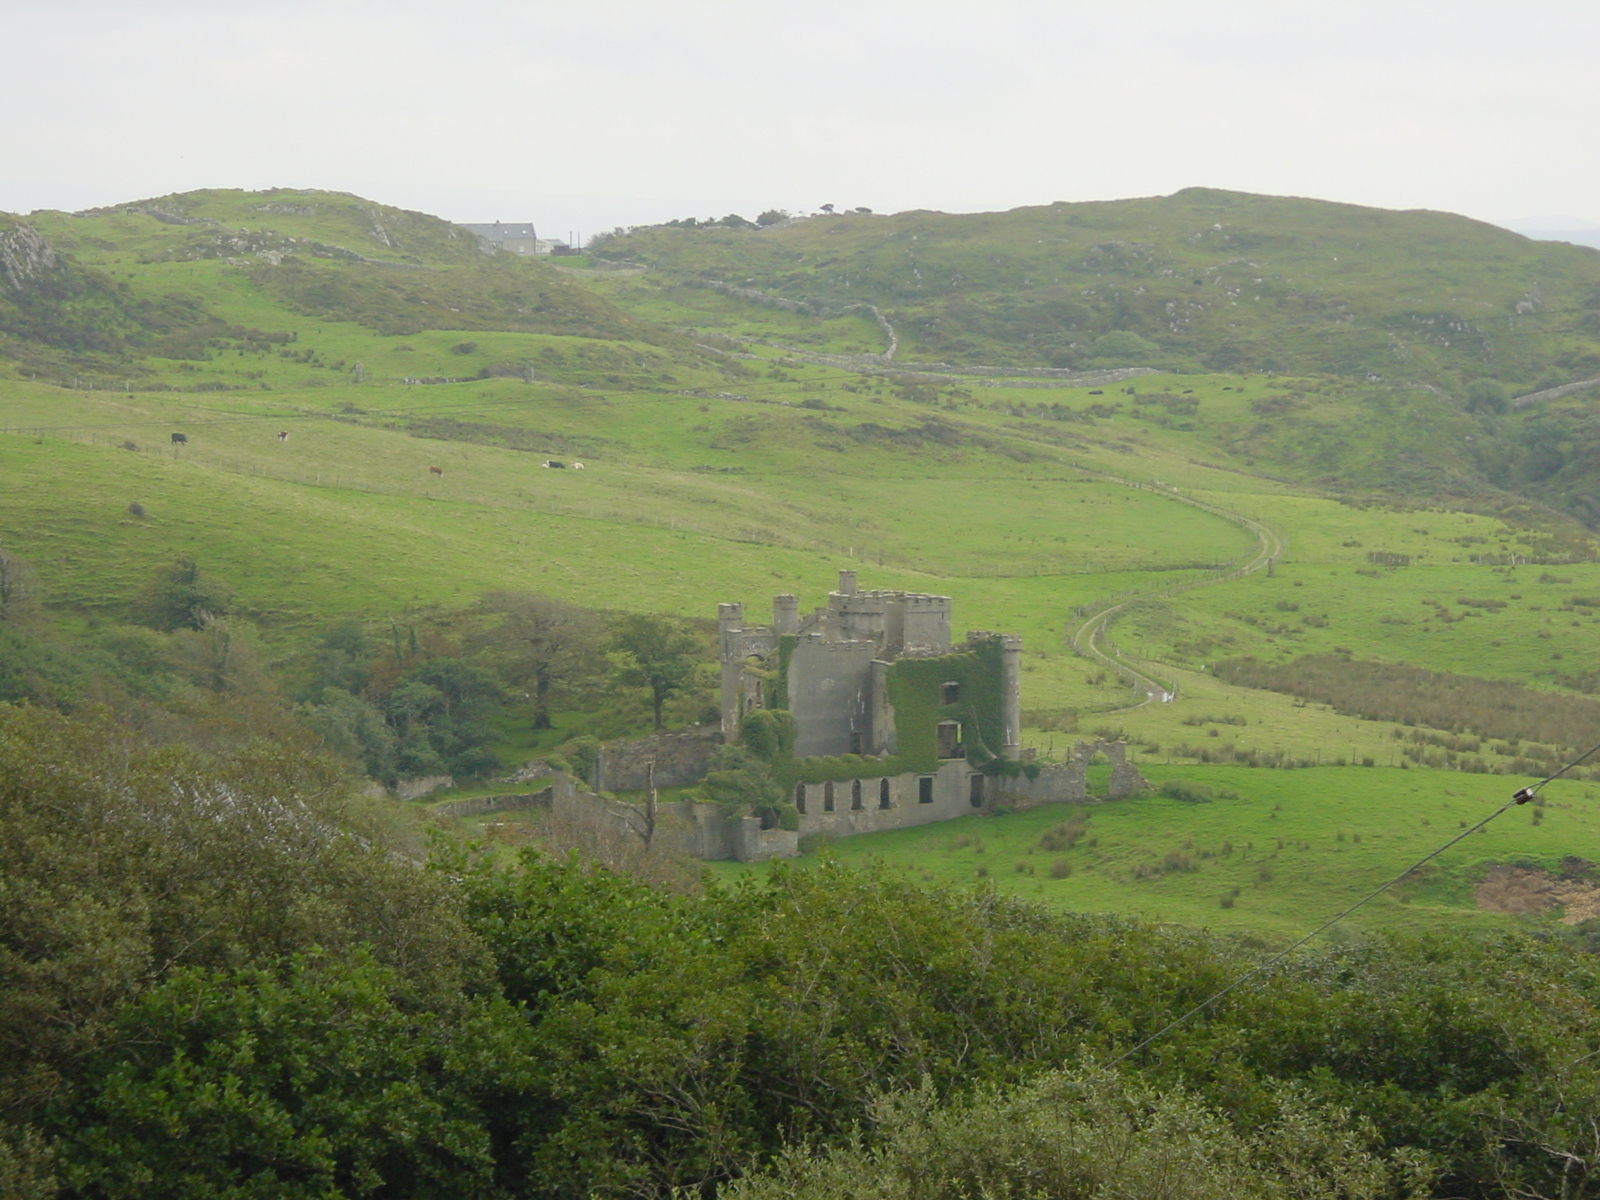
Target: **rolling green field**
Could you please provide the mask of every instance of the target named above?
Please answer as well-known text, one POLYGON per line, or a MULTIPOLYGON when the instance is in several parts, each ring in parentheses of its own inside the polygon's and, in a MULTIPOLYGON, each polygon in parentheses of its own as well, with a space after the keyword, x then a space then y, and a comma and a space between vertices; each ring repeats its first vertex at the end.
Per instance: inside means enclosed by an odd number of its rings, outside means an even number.
MULTIPOLYGON (((910 830, 840 839, 815 852, 848 865, 879 862, 929 884, 985 884, 1069 912, 1119 911, 1156 921, 1290 938, 1308 933, 1503 804, 1524 780, 1423 770, 1340 768, 1273 770, 1140 763, 1153 784, 1176 778, 1206 784, 1217 794, 1211 802, 1192 803, 1157 795, 1082 805, 1050 805, 1009 815, 973 816, 910 830), (1070 849, 1050 846, 1050 831, 1081 822, 1081 833, 1070 849)), ((1330 931, 1330 938, 1381 928, 1434 929, 1449 925, 1491 928, 1514 918, 1477 910, 1471 889, 1487 865, 1513 863, 1558 871, 1564 855, 1600 850, 1600 805, 1594 785, 1558 782, 1543 791, 1544 807, 1516 807, 1330 931)), ((720 877, 771 870, 768 864, 716 864, 720 877)))
MULTIPOLYGON (((1407 331, 1424 385, 1375 379, 1318 359, 1291 309, 1318 288, 1320 321, 1399 321, 1457 279, 1331 266, 1308 242, 1274 234, 1275 298, 1248 338, 1283 325, 1299 339, 1276 367, 1184 348, 1228 315, 1209 301, 1149 373, 1112 382, 1031 377, 1022 368, 1053 360, 1030 296, 1018 233, 1065 219, 1052 209, 967 224, 923 214, 744 235, 663 231, 616 244, 652 269, 605 271, 489 259, 444 221, 328 194, 203 192, 83 215, 39 214, 29 220, 65 254, 70 305, 0 312, 0 546, 29 564, 48 610, 67 628, 117 620, 155 570, 184 555, 237 591, 240 613, 284 657, 344 617, 381 628, 392 614, 465 606, 489 590, 526 590, 604 610, 709 617, 718 601, 742 600, 757 614, 777 591, 820 604, 842 566, 860 570, 863 584, 952 595, 956 625, 1023 635, 1025 744, 1049 758, 1090 733, 1127 737, 1151 778, 1202 776, 1238 796, 1195 806, 1155 797, 1097 806, 1059 881, 1037 839, 1064 816, 1050 810, 843 842, 832 851, 849 862, 874 855, 930 880, 977 880, 1069 907, 1133 910, 1164 920, 1289 934, 1407 860, 1512 786, 1510 777, 1405 769, 1394 725, 1213 678, 1213 663, 1247 655, 1272 664, 1314 654, 1398 663, 1555 690, 1600 672, 1600 541, 1579 520, 1588 411, 1583 396, 1518 413, 1472 409, 1454 398, 1466 370, 1424 323, 1407 331), (1174 702, 1142 705, 1112 669, 1073 655, 1064 639, 1079 609, 1135 598, 1110 631, 1118 650, 1178 686, 1174 702), (909 340, 900 355, 1011 356, 1012 374, 868 373, 799 354, 878 355, 884 331, 852 298, 885 305, 909 340), (982 294, 911 296, 887 252, 923 230, 982 294), (688 283, 693 271, 731 264, 809 308, 791 311, 688 283), (1272 771, 1193 764, 1196 748, 1375 766, 1272 771), (1263 523, 1287 546, 1270 570, 1224 579, 1258 549, 1242 517, 1263 523), (962 351, 926 322, 962 316, 970 344, 962 351), (1171 853, 1198 867, 1133 878, 1171 853), (541 469, 544 459, 584 463, 584 471, 541 469), (59 338, 26 340, 46 317, 59 338), (1568 456, 1537 479, 1527 464, 1568 456), (846 260, 869 268, 841 283, 846 260)), ((1464 883, 1482 862, 1600 855, 1587 784, 1555 790, 1541 826, 1517 809, 1437 876, 1366 913, 1371 923, 1503 919, 1469 914, 1464 883)), ((1589 284, 1593 257, 1428 217, 1429 238, 1460 237, 1474 296, 1510 301, 1535 268, 1570 291, 1589 284)), ((1116 265, 1086 249, 1118 241, 1112 211, 1078 214, 1075 249, 1042 251, 1101 313, 1115 289, 1168 278, 1153 259, 1116 265)), ((1587 341, 1530 323, 1515 383, 1586 370, 1587 341)), ((1286 211, 1192 195, 1181 204, 1122 212, 1157 224, 1162 240, 1207 205, 1282 223, 1286 211)), ((1353 254, 1365 236, 1375 257, 1406 225, 1317 209, 1353 254)), ((1195 266, 1172 244, 1170 270, 1195 266)), ((1087 354, 1077 366, 1129 366, 1087 354)))

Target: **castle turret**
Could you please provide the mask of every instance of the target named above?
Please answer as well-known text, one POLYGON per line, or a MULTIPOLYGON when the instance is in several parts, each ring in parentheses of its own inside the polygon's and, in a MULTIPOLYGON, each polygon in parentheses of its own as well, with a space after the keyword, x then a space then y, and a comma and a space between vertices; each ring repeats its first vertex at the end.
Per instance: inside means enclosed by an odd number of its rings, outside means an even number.
POLYGON ((1010 634, 1001 636, 1002 652, 1002 756, 1016 761, 1021 755, 1021 687, 1020 683, 1022 648, 1022 637, 1010 634))
POLYGON ((901 643, 906 653, 939 654, 948 653, 951 648, 950 622, 952 601, 950 597, 924 594, 906 594, 902 600, 901 643))
POLYGON ((721 665, 721 689, 720 702, 722 734, 730 741, 736 737, 740 722, 739 699, 739 686, 744 667, 743 624, 743 605, 739 603, 723 603, 718 605, 719 654, 721 665))
POLYGON ((774 617, 773 621, 775 634, 779 636, 790 636, 798 634, 800 621, 798 597, 792 594, 779 594, 774 597, 773 603, 774 617))
POLYGON ((742 647, 738 636, 743 628, 744 607, 742 603, 720 603, 718 607, 718 621, 720 657, 724 662, 743 657, 742 647))

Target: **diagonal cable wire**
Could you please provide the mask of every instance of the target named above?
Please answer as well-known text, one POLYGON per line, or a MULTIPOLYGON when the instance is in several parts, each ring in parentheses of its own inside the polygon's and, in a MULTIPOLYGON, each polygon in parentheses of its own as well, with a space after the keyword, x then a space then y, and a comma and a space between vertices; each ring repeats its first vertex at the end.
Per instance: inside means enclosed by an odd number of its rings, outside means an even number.
POLYGON ((1394 886, 1413 872, 1489 824, 1511 808, 1531 801, 1544 786, 1563 775, 1600 751, 1600 742, 1536 784, 1520 789, 1503 805, 1471 827, 1459 833, 1288 947, 1172 1020, 1106 1065, 1113 1067, 1128 1059, 1247 983, 1263 974, 1324 932, 1394 886))

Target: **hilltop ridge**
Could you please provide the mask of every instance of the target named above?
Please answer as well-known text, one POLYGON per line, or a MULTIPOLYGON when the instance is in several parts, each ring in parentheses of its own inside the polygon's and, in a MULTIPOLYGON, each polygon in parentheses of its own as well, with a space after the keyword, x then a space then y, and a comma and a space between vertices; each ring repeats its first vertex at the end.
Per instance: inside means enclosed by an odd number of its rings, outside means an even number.
POLYGON ((215 361, 217 351, 282 343, 307 319, 350 322, 384 336, 409 335, 429 329, 546 334, 687 348, 680 336, 630 315, 544 262, 485 253, 474 234, 443 219, 375 203, 347 194, 298 189, 206 190, 175 194, 74 213, 40 210, 23 217, 0 213, 0 358, 15 361, 25 378, 151 382, 195 373, 194 364, 215 361))
POLYGON ((665 281, 736 284, 825 310, 866 302, 888 311, 912 359, 1066 367, 1154 365, 1183 369, 1312 372, 1421 381, 1453 388, 1486 376, 1520 389, 1556 372, 1566 379, 1600 361, 1600 251, 1538 240, 1448 212, 1383 210, 1342 203, 1192 187, 1164 197, 1042 205, 995 213, 948 214, 919 210, 886 216, 854 212, 814 216, 760 229, 649 227, 607 237, 594 249, 606 260, 644 264, 665 281))

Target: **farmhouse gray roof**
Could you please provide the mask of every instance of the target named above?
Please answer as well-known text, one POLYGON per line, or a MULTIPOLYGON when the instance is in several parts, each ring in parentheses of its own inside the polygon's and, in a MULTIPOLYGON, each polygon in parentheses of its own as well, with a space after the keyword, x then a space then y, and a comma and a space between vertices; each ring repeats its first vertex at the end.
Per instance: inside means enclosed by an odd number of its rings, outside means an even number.
POLYGON ((508 224, 497 222, 490 224, 463 224, 464 227, 480 237, 493 242, 498 242, 508 238, 537 238, 534 225, 530 223, 514 223, 508 224))

